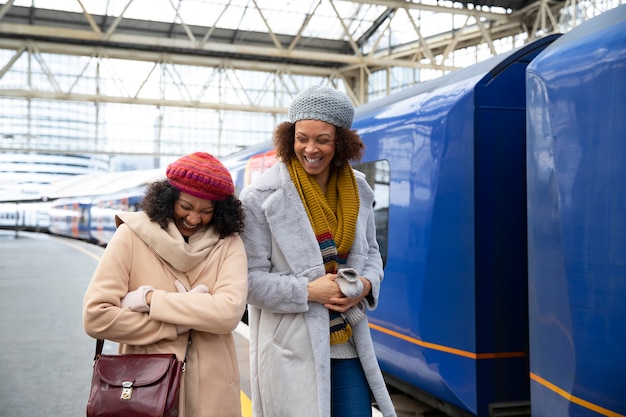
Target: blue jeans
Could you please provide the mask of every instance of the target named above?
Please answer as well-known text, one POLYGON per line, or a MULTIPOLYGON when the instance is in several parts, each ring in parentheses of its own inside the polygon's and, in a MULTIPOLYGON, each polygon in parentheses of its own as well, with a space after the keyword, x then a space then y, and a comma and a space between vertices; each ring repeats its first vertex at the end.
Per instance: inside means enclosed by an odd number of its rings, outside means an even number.
POLYGON ((331 417, 371 417, 372 406, 370 389, 368 384, 359 359, 356 358, 352 359, 331 359, 331 417))

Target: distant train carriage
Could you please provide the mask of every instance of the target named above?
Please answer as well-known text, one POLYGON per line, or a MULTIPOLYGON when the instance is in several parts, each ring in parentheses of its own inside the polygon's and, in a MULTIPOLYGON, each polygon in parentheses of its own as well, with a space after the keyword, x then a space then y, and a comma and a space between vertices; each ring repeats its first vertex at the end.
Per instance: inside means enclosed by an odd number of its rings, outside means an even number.
POLYGON ((91 240, 91 228, 90 209, 93 196, 82 196, 84 197, 64 198, 53 201, 49 210, 49 231, 53 234, 70 237, 83 240, 91 240))
POLYGON ((73 178, 57 185, 54 191, 49 197, 54 199, 49 212, 50 224, 50 233, 81 239, 104 245, 109 241, 115 229, 114 219, 115 213, 122 211, 137 211, 146 189, 147 184, 155 180, 165 177, 163 170, 159 169, 116 172, 107 174, 89 175, 73 178))
POLYGON ((251 146, 239 152, 230 155, 220 159, 224 164, 231 174, 235 187, 235 194, 238 195, 244 187, 250 183, 251 179, 257 176, 266 169, 270 167, 275 161, 274 151, 271 142, 268 141, 263 143, 251 146))
POLYGON ((49 223, 49 216, 48 214, 51 203, 42 201, 27 201, 23 202, 0 202, 0 228, 12 228, 29 231, 40 232, 44 232, 48 231, 49 223))
POLYGON ((105 245, 109 242, 115 231, 115 215, 120 212, 133 211, 139 211, 141 202, 146 190, 146 186, 143 186, 111 194, 94 197, 90 209, 91 222, 90 229, 90 239, 101 245, 105 245))
POLYGON ((244 180, 247 185, 252 182, 270 167, 275 164, 276 160, 276 150, 272 148, 265 151, 258 153, 250 158, 247 162, 245 167, 244 176, 244 180))
POLYGON ((528 67, 528 184, 531 402, 533 417, 556 416, 581 417, 626 416, 626 6, 622 6, 580 25, 545 49, 528 67))

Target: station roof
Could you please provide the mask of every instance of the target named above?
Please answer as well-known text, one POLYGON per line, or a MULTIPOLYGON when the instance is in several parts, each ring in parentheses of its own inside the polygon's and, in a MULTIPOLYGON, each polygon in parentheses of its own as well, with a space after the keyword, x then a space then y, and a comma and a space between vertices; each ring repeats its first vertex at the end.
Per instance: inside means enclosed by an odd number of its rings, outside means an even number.
POLYGON ((165 178, 165 169, 152 169, 150 170, 139 170, 107 173, 91 174, 82 175, 71 177, 53 182, 41 195, 49 200, 70 197, 81 197, 111 194, 144 186, 153 181, 161 178, 165 178))
MULTIPOLYGON (((521 30, 519 24, 510 24, 515 13, 540 2, 536 0, 515 0, 443 1, 433 0, 411 1, 389 0, 295 0, 280 2, 273 0, 130 0, 117 2, 96 0, 67 0, 52 2, 42 7, 39 1, 6 1, 0 10, 0 38, 56 42, 67 47, 106 47, 110 50, 192 55, 200 58, 239 59, 265 64, 278 63, 322 67, 343 67, 363 61, 364 57, 381 60, 381 64, 396 64, 392 56, 399 49, 427 43, 434 54, 450 45, 454 32, 466 23, 454 22, 453 16, 484 22, 499 22, 499 26, 490 24, 490 37, 507 36, 521 30), (349 60, 348 56, 355 56, 362 61, 349 60)), ((476 34, 475 38, 454 41, 456 48, 485 41, 476 34)))
POLYGON ((105 195, 112 194, 141 187, 161 178, 165 178, 165 169, 152 169, 148 170, 138 170, 118 172, 86 174, 66 177, 55 181, 46 187, 42 187, 38 193, 23 193, 17 192, 0 194, 0 203, 31 202, 47 201, 71 197, 86 197, 98 195, 105 195))

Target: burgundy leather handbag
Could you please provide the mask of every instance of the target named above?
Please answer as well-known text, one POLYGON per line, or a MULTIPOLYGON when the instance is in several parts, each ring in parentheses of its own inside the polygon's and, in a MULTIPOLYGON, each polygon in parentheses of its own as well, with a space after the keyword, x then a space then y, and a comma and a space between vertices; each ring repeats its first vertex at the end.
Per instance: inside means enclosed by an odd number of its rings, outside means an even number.
POLYGON ((86 417, 178 417, 178 403, 180 383, 186 361, 178 361, 174 354, 134 354, 102 355, 102 349, 105 341, 99 338, 96 343, 96 351, 91 386, 86 413, 86 417))

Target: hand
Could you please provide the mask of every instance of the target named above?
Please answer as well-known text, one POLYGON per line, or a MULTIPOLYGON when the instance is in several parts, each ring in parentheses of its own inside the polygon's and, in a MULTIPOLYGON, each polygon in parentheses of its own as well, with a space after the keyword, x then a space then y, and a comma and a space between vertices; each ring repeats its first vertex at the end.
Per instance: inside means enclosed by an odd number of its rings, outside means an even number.
POLYGON ((308 300, 323 304, 328 303, 331 298, 344 297, 344 296, 335 280, 336 278, 336 274, 329 274, 329 273, 314 280, 309 282, 307 287, 309 293, 308 300))
POLYGON ((367 296, 371 291, 371 284, 369 280, 364 277, 360 276, 359 279, 363 284, 363 288, 361 294, 351 298, 343 296, 341 297, 333 297, 328 300, 329 301, 323 305, 328 309, 343 313, 347 311, 351 308, 359 304, 361 300, 367 296))
POLYGON ((185 292, 194 293, 208 293, 208 288, 205 284, 201 284, 195 287, 188 291, 187 290, 185 286, 178 280, 176 280, 175 283, 176 288, 179 293, 187 293, 185 292))
POLYGON ((141 286, 136 290, 127 293, 121 300, 121 308, 129 308, 133 311, 140 312, 149 312, 150 308, 146 301, 146 294, 151 291, 154 291, 154 287, 146 285, 145 286, 141 286))
MULTIPOLYGON (((197 286, 188 291, 182 283, 178 280, 176 280, 175 285, 179 293, 208 293, 208 287, 203 284, 197 286)), ((185 326, 176 324, 177 335, 188 332, 192 328, 189 326, 185 326)))

